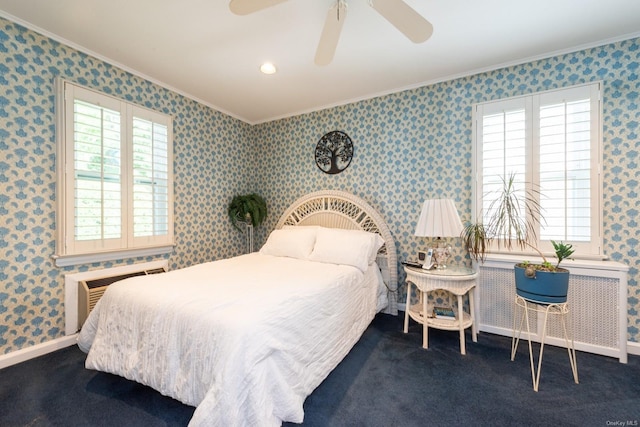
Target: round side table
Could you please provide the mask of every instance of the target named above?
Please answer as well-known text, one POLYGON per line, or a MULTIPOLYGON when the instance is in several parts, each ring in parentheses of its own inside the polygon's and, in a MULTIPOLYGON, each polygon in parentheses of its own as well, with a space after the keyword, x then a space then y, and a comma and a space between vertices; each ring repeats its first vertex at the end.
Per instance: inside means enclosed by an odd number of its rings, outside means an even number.
POLYGON ((465 337, 464 333, 465 329, 471 327, 473 342, 477 342, 477 335, 476 324, 474 320, 474 297, 477 275, 472 269, 461 267, 451 267, 440 270, 427 270, 414 267, 404 266, 407 277, 407 295, 404 325, 404 333, 408 332, 409 317, 423 325, 423 348, 428 348, 428 327, 445 330, 458 330, 460 335, 460 346, 461 354, 466 355, 465 337), (433 309, 429 310, 428 303, 428 293, 437 290, 446 290, 457 297, 457 312, 454 319, 442 319, 433 315, 433 309), (411 305, 411 288, 413 284, 419 293, 419 300, 418 304, 411 305), (469 313, 463 309, 463 296, 469 294, 469 313))

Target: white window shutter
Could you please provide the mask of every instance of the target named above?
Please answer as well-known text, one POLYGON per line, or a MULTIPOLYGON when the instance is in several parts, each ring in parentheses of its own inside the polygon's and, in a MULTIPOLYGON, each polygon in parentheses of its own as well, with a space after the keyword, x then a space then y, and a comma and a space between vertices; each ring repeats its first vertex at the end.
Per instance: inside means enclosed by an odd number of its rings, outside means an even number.
POLYGON ((144 246, 155 243, 170 243, 172 239, 172 215, 170 178, 171 174, 170 167, 171 140, 170 127, 165 116, 157 116, 151 112, 135 108, 133 114, 132 139, 132 202, 133 239, 136 245, 144 246))
POLYGON ((60 114, 58 121, 60 139, 58 151, 61 160, 58 167, 59 193, 58 213, 61 223, 55 257, 57 265, 72 265, 66 262, 83 262, 100 253, 113 253, 108 259, 117 259, 118 252, 131 256, 136 252, 153 253, 152 248, 158 248, 157 253, 166 253, 173 244, 172 139, 170 117, 67 82, 63 81, 58 84, 58 95, 61 99, 57 104, 60 114))
POLYGON ((524 188, 539 201, 543 218, 540 224, 535 245, 546 252, 552 252, 551 240, 562 241, 573 244, 576 252, 587 258, 602 256, 602 205, 600 164, 601 160, 601 128, 600 82, 530 95, 478 104, 475 109, 474 157, 477 177, 475 209, 481 209, 485 223, 491 215, 490 204, 502 187, 502 180, 513 174, 519 188, 524 188))

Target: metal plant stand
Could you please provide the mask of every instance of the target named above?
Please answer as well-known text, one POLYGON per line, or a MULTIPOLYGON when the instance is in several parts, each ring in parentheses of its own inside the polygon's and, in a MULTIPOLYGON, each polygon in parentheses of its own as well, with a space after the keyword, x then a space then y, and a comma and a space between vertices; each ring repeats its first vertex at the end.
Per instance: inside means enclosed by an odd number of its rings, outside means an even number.
POLYGON ((578 377, 577 364, 573 337, 569 338, 566 318, 569 312, 567 303, 543 303, 530 300, 517 295, 515 301, 511 357, 511 361, 514 361, 522 330, 523 325, 526 319, 526 326, 531 369, 533 385, 534 391, 538 391, 544 347, 548 320, 549 315, 556 315, 560 316, 565 342, 568 352, 571 367, 575 383, 579 384, 578 377), (530 310, 544 315, 543 326, 538 359, 537 370, 534 361, 533 350, 531 342, 531 337, 529 317, 530 310), (516 329, 516 320, 520 308, 522 313, 518 329, 516 329))

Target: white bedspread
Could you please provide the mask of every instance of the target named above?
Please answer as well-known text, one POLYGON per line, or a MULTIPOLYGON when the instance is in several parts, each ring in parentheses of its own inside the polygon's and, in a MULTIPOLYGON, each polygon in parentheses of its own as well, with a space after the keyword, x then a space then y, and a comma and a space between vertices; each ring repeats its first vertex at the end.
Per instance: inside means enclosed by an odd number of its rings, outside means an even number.
POLYGON ((86 368, 113 373, 149 386, 188 405, 197 406, 190 426, 278 426, 282 421, 303 422, 303 401, 352 348, 375 315, 379 292, 377 279, 381 276, 375 264, 366 275, 377 280, 367 280, 358 268, 254 254, 208 263, 162 274, 128 279, 111 285, 85 323, 79 336, 78 345, 87 353, 86 368))

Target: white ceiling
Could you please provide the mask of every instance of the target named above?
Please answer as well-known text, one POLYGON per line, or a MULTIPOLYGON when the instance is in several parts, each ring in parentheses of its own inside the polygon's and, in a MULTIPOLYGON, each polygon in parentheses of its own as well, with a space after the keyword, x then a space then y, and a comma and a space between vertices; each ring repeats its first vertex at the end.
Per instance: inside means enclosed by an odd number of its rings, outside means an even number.
POLYGON ((333 62, 324 68, 314 65, 315 51, 327 12, 335 0, 291 0, 251 15, 237 16, 230 12, 226 0, 0 0, 0 15, 19 23, 252 124, 330 107, 490 69, 640 35, 640 0, 405 0, 408 4, 434 25, 434 35, 423 44, 413 44, 369 6, 368 0, 348 0, 348 13, 333 62), (259 73, 259 65, 266 60, 275 63, 279 72, 269 76, 259 73))

